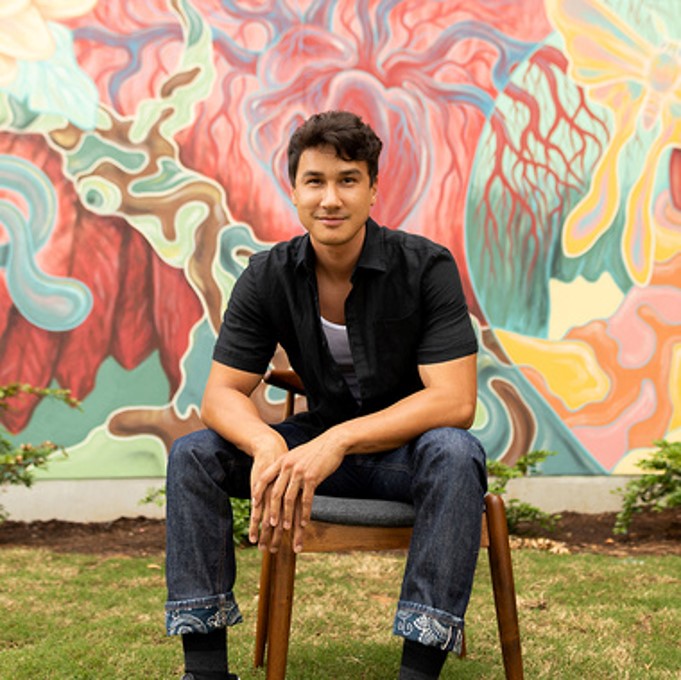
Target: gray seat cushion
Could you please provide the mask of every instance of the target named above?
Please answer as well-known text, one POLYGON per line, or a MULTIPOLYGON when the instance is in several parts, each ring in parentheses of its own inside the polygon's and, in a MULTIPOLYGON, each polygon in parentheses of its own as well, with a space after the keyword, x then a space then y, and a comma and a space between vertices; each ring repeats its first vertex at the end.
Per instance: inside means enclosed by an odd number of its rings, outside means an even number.
POLYGON ((414 520, 414 511, 412 505, 396 501, 369 499, 340 498, 324 496, 315 496, 312 509, 312 519, 318 521, 359 526, 377 526, 394 527, 413 526, 414 520))

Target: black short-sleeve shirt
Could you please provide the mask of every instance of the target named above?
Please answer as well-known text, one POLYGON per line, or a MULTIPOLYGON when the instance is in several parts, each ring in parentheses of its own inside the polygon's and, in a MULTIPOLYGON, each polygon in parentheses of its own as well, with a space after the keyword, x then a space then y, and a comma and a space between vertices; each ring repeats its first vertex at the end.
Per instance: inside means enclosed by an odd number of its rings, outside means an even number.
POLYGON ((271 250, 253 255, 248 266, 237 281, 231 295, 214 351, 214 360, 241 370, 261 374, 265 372, 278 343, 282 345, 294 370, 299 374, 306 388, 309 412, 300 418, 320 430, 347 419, 379 410, 422 388, 417 366, 451 360, 477 352, 477 341, 468 313, 457 267, 451 253, 445 248, 421 236, 380 227, 369 219, 363 249, 352 276, 352 288, 345 305, 346 324, 355 369, 361 392, 360 403, 354 398, 330 353, 321 325, 314 264, 314 252, 307 234, 276 245, 271 250))

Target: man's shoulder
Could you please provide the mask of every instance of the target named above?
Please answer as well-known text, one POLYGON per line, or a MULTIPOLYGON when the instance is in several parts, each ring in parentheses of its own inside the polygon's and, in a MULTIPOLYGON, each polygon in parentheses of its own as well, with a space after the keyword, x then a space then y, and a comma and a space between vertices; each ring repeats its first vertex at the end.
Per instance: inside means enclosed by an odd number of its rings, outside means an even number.
POLYGON ((254 253, 250 258, 249 265, 257 270, 262 269, 285 267, 287 265, 295 266, 300 258, 304 256, 305 246, 305 235, 298 235, 289 240, 276 243, 269 249, 254 253))
POLYGON ((381 240, 388 251, 400 250, 418 257, 427 258, 440 255, 451 255, 450 251, 443 245, 438 243, 423 235, 408 231, 381 226, 378 227, 381 240))

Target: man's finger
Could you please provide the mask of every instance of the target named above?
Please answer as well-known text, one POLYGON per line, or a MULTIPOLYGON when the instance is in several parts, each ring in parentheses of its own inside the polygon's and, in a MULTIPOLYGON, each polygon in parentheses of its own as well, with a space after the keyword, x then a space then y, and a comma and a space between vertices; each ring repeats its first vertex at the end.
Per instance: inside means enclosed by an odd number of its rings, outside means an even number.
POLYGON ((264 493, 261 501, 254 512, 251 517, 251 523, 249 527, 249 538, 254 543, 258 543, 259 548, 262 548, 263 543, 268 544, 269 540, 269 526, 267 519, 269 515, 270 493, 269 487, 264 493), (265 532, 265 536, 263 538, 263 532, 265 532), (251 536, 251 531, 254 534, 251 536))
POLYGON ((265 523, 261 527, 258 540, 258 549, 262 551, 269 550, 273 531, 272 527, 265 523))
POLYGON ((279 549, 281 543, 283 531, 282 525, 278 525, 273 527, 268 527, 268 533, 270 534, 268 544, 268 548, 271 553, 276 553, 279 549))
POLYGON ((315 488, 312 484, 307 484, 303 489, 301 496, 300 509, 300 523, 304 528, 310 521, 314 496, 315 488))
POLYGON ((279 525, 281 518, 282 505, 284 501, 284 496, 291 480, 290 474, 287 470, 283 469, 279 472, 279 477, 270 485, 270 498, 269 513, 264 516, 264 521, 269 521, 272 527, 279 525))
POLYGON ((267 468, 255 478, 252 481, 252 493, 253 499, 260 504, 263 495, 271 484, 276 479, 278 472, 278 467, 276 463, 271 465, 267 468))
POLYGON ((284 530, 290 530, 293 524, 295 510, 298 504, 298 500, 300 495, 300 484, 297 480, 292 478, 289 483, 288 488, 283 498, 283 512, 282 523, 284 530))
POLYGON ((258 541, 259 531, 262 515, 263 508, 261 503, 258 503, 254 497, 251 502, 251 513, 249 527, 249 541, 254 544, 258 541))
POLYGON ((303 551, 304 533, 304 526, 302 523, 302 502, 299 496, 299 499, 295 506, 293 524, 293 548, 294 552, 299 553, 303 551))

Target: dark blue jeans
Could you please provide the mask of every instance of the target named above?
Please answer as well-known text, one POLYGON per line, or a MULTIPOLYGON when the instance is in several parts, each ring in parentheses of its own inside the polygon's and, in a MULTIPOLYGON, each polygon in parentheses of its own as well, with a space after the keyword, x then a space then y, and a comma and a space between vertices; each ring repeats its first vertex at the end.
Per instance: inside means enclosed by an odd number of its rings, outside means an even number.
MULTIPOLYGON (((380 454, 348 455, 336 471, 316 489, 320 495, 397 500, 414 504, 415 523, 394 624, 394 634, 460 654, 464 614, 469 600, 478 553, 486 482, 485 452, 476 438, 465 430, 441 428, 426 432, 405 446, 380 454)), ((241 622, 241 616, 233 594, 236 571, 230 497, 249 498, 252 459, 209 429, 177 439, 170 453, 167 478, 167 587, 166 620, 168 635, 208 631, 241 622)), ((290 422, 274 425, 292 448, 306 441, 309 435, 290 422)))

